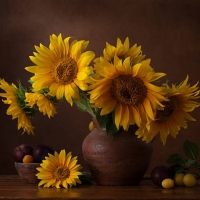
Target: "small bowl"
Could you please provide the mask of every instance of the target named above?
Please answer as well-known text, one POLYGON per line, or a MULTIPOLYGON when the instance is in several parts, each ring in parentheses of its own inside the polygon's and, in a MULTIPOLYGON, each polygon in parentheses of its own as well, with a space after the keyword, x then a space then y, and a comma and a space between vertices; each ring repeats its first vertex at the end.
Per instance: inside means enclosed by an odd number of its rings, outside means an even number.
POLYGON ((36 168, 40 166, 40 163, 23 163, 15 162, 15 167, 20 177, 26 181, 26 182, 31 183, 37 183, 39 181, 36 176, 36 175, 38 172, 36 168))

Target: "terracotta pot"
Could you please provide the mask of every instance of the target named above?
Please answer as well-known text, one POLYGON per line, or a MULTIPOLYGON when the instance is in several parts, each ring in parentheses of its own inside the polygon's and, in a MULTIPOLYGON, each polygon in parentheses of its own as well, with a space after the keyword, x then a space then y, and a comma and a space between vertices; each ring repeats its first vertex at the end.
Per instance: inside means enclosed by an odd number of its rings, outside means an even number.
POLYGON ((151 159, 153 151, 153 145, 150 143, 148 144, 136 137, 135 132, 138 128, 135 126, 131 126, 127 132, 123 131, 115 137, 108 135, 105 130, 100 129, 97 125, 92 132, 87 135, 83 142, 82 147, 83 155, 85 160, 88 165, 89 169, 95 180, 98 185, 138 185, 143 177, 149 166, 151 159))

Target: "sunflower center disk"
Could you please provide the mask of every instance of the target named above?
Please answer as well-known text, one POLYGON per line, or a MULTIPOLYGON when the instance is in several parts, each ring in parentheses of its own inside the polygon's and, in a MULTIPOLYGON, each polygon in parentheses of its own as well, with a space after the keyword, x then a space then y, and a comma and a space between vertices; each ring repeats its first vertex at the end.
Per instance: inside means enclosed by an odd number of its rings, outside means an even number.
POLYGON ((175 111, 177 107, 177 98, 174 96, 170 97, 169 98, 170 101, 166 101, 161 103, 165 106, 164 109, 165 110, 157 110, 156 112, 156 116, 155 118, 157 122, 163 122, 167 120, 175 111))
POLYGON ((54 68, 54 77, 56 82, 63 85, 69 84, 73 82, 77 75, 78 71, 78 67, 76 61, 69 57, 65 57, 67 58, 60 59, 57 63, 54 68))
POLYGON ((55 170, 54 172, 54 176, 56 179, 61 181, 64 180, 69 177, 70 173, 69 169, 63 166, 58 166, 55 170))
POLYGON ((137 106, 142 103, 147 96, 147 89, 142 80, 136 77, 132 77, 131 75, 121 75, 114 79, 111 86, 112 96, 116 99, 121 103, 125 105, 132 106, 137 106))

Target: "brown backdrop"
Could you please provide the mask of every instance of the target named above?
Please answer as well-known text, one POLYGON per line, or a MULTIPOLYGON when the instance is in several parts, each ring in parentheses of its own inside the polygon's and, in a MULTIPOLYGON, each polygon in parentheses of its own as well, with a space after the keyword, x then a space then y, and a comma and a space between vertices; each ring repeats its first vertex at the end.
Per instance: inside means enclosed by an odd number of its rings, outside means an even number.
MULTIPOLYGON (((106 42, 115 45, 117 36, 124 40, 128 35, 132 45, 135 43, 142 45, 143 53, 147 55, 146 57, 152 59, 152 66, 158 71, 163 71, 168 74, 167 78, 173 82, 178 83, 184 79, 189 73, 191 85, 200 80, 200 11, 200 0, 86 0, 25 0, 0 0, 0 77, 11 83, 20 79, 23 85, 28 86, 27 80, 32 75, 24 70, 25 67, 31 64, 29 57, 34 50, 34 45, 41 43, 45 45, 49 45, 49 35, 53 33, 57 34, 62 33, 64 37, 73 36, 79 39, 83 39, 90 40, 89 49, 94 50, 97 56, 101 55, 106 42)), ((17 120, 12 120, 11 117, 6 115, 7 106, 0 102, 0 174, 16 174, 14 167, 12 156, 12 149, 19 144, 26 143, 33 145, 40 143, 48 144, 58 151, 64 148, 68 151, 72 151, 74 155, 78 155, 80 163, 87 169, 82 156, 81 149, 81 145, 84 138, 88 133, 88 124, 92 118, 87 113, 83 113, 65 103, 59 106, 58 113, 60 113, 50 120, 45 116, 37 113, 34 124, 36 127, 35 135, 31 136, 26 134, 21 135, 21 130, 17 131, 17 120)), ((171 153, 178 152, 182 153, 182 146, 185 139, 196 142, 200 146, 199 134, 200 126, 200 109, 192 113, 198 122, 189 122, 187 130, 181 130, 176 140, 170 137, 167 139, 167 144, 163 147, 158 136, 154 143, 154 152, 152 162, 147 173, 148 175, 156 165, 165 164, 166 159, 171 153)))

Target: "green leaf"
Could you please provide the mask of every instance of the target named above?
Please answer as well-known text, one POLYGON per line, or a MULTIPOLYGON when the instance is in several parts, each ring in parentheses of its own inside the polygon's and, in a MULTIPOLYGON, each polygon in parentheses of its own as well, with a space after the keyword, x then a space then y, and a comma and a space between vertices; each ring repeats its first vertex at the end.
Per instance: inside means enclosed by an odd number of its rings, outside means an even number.
POLYGON ((96 113, 96 118, 101 129, 102 127, 102 129, 106 128, 106 124, 108 120, 108 115, 105 115, 101 116, 100 113, 101 110, 99 108, 96 113))
MULTIPOLYGON (((187 173, 195 169, 200 171, 200 165, 197 160, 197 158, 199 154, 199 149, 197 145, 197 144, 194 143, 187 140, 186 139, 183 145, 183 150, 186 156, 188 156, 188 159, 184 160, 178 153, 173 154, 170 156, 168 158, 166 162, 169 164, 177 164, 181 167, 179 169, 179 167, 175 169, 176 171, 176 173, 187 173)), ((194 174, 196 174, 196 178, 200 179, 200 175, 198 172, 194 174)))
POLYGON ((115 125, 115 124, 110 121, 108 121, 106 125, 107 134, 112 134, 114 137, 116 135, 118 131, 119 131, 115 125))
POLYGON ((196 160, 190 159, 186 161, 185 162, 185 167, 188 168, 195 165, 196 164, 196 160))
POLYGON ((182 156, 176 153, 171 155, 170 155, 167 160, 166 159, 167 164, 178 164, 182 165, 186 162, 185 161, 182 156))
POLYGON ((101 116, 100 114, 101 110, 97 110, 96 114, 96 118, 99 124, 99 125, 102 129, 105 128, 106 128, 107 135, 108 134, 112 134, 114 137, 119 131, 116 126, 113 120, 113 115, 114 114, 110 113, 106 115, 101 116))
POLYGON ((191 167, 197 168, 200 167, 197 161, 196 160, 192 160, 192 161, 193 162, 189 161, 191 165, 191 167))
POLYGON ((186 155, 191 159, 196 160, 199 154, 199 150, 198 146, 194 143, 187 140, 186 140, 183 145, 183 150, 186 155))
POLYGON ((91 180, 92 178, 92 176, 90 172, 83 171, 81 175, 79 175, 79 178, 83 185, 84 184, 92 184, 91 180))
POLYGON ((95 115, 95 111, 92 107, 92 106, 89 101, 87 97, 87 95, 82 92, 81 94, 80 92, 80 99, 79 101, 75 101, 75 102, 77 106, 77 107, 80 111, 87 112, 93 116, 93 117, 97 117, 95 115))

